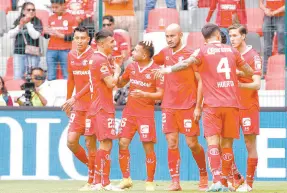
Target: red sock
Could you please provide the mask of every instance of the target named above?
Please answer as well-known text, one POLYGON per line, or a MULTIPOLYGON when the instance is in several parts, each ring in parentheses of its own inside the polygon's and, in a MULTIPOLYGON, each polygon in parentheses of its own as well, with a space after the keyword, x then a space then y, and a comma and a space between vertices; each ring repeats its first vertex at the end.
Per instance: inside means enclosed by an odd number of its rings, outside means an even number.
POLYGON ((239 172, 236 164, 234 158, 233 161, 230 174, 232 175, 235 180, 239 180, 241 177, 240 173, 239 172))
POLYGON ((248 185, 252 188, 253 183, 254 179, 254 176, 258 161, 258 158, 248 158, 247 161, 247 167, 246 180, 248 185))
POLYGON ((100 184, 102 179, 102 175, 103 163, 102 159, 103 155, 103 150, 99 149, 98 149, 96 154, 95 165, 95 169, 94 180, 93 184, 100 184))
POLYGON ((200 175, 201 176, 207 176, 206 165, 205 157, 205 153, 203 148, 200 144, 200 152, 196 154, 192 152, 194 158, 196 162, 199 169, 200 175))
POLYGON ((119 162, 121 170, 123 177, 124 178, 126 178, 130 177, 130 153, 128 149, 126 150, 119 150, 119 162))
POLYGON ((88 164, 88 159, 85 151, 83 147, 81 145, 76 153, 73 154, 77 157, 78 161, 79 160, 86 165, 88 164))
POLYGON ((221 162, 220 153, 217 145, 211 145, 209 146, 208 147, 208 158, 209 162, 210 170, 213 176, 213 182, 215 183, 221 180, 220 171, 220 166, 221 162))
POLYGON ((176 149, 168 149, 168 163, 170 174, 172 178, 172 181, 175 182, 179 182, 180 170, 179 172, 180 168, 180 153, 178 149, 178 148, 176 149))
POLYGON ((88 166, 88 183, 91 184, 93 183, 95 168, 94 169, 95 161, 96 154, 95 152, 91 152, 89 153, 88 166))
POLYGON ((151 153, 146 155, 146 161, 147 177, 147 181, 149 182, 153 182, 154 178, 154 176, 156 168, 156 156, 155 152, 153 152, 151 153))
POLYGON ((233 157, 233 152, 232 148, 222 148, 222 177, 221 182, 224 186, 228 187, 227 180, 228 175, 230 174, 234 158, 233 157))
POLYGON ((105 186, 106 186, 110 184, 110 178, 109 180, 110 174, 111 163, 110 156, 110 151, 108 151, 102 150, 103 154, 102 155, 102 160, 104 164, 103 165, 102 185, 105 186))

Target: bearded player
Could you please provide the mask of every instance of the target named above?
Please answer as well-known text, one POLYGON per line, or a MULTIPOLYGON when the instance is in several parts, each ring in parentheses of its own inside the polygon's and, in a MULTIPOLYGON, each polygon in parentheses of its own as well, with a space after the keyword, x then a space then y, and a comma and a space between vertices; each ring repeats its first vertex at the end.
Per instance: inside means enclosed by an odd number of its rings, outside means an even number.
POLYGON ((204 133, 208 146, 208 157, 209 163, 213 177, 213 183, 207 191, 209 192, 224 191, 229 191, 227 181, 233 162, 233 151, 232 147, 234 138, 239 138, 239 115, 238 82, 236 72, 236 68, 242 71, 249 76, 253 76, 253 70, 244 60, 238 51, 230 46, 222 44, 221 41, 220 28, 214 24, 206 24, 202 29, 202 35, 204 36, 206 44, 195 50, 193 54, 186 60, 178 63, 174 65, 157 70, 156 76, 164 74, 170 74, 185 70, 195 65, 198 66, 200 75, 202 79, 203 87, 204 106, 203 107, 203 121, 204 133), (221 156, 219 150, 221 148, 221 156))
POLYGON ((118 81, 118 87, 123 87, 128 83, 130 83, 128 99, 127 105, 124 108, 121 122, 119 140, 119 162, 123 177, 123 179, 119 185, 119 187, 123 189, 132 187, 132 181, 130 177, 130 153, 128 148, 136 132, 138 132, 143 145, 146 156, 146 166, 147 172, 146 191, 154 191, 155 189, 153 183, 156 166, 156 156, 154 150, 154 145, 156 142, 156 133, 154 113, 155 100, 162 100, 163 90, 162 86, 163 84, 163 79, 155 79, 152 70, 159 68, 152 60, 154 49, 153 45, 147 45, 143 42, 139 42, 132 53, 132 55, 134 62, 128 65, 125 71, 118 81))
MULTIPOLYGON (((240 122, 241 128, 243 132, 246 146, 248 153, 247 165, 246 178, 246 183, 242 184, 236 184, 235 188, 237 192, 247 192, 252 191, 253 184, 256 167, 257 167, 258 159, 256 143, 256 138, 259 133, 259 112, 260 108, 259 106, 258 91, 261 85, 261 72, 262 64, 261 59, 258 53, 249 45, 247 45, 245 41, 247 33, 247 29, 243 26, 239 24, 235 24, 229 27, 229 34, 232 46, 238 50, 247 63, 251 66, 254 71, 254 76, 247 76, 241 71, 238 72, 240 101, 240 122)), ((241 177, 235 169, 235 173, 234 177, 236 179, 241 177)), ((243 178, 240 179, 244 182, 243 178)))
MULTIPOLYGON (((68 147, 81 162, 88 165, 89 173, 89 178, 87 184, 83 187, 79 189, 81 191, 90 190, 93 181, 94 175, 94 165, 96 150, 96 140, 95 135, 86 134, 85 131, 86 115, 91 103, 91 93, 86 93, 83 97, 76 101, 72 108, 72 112, 70 113, 71 108, 67 108, 64 104, 64 108, 70 118, 70 122, 69 126, 67 144, 68 147), (80 136, 85 134, 86 138, 86 146, 88 150, 88 159, 85 151, 79 144, 80 136)), ((78 93, 85 85, 89 83, 89 64, 94 61, 92 59, 94 53, 92 49, 89 45, 90 38, 88 34, 88 30, 84 27, 77 27, 74 31, 74 40, 77 46, 76 50, 70 51, 68 55, 68 69, 67 92, 67 100, 69 100, 72 96, 74 88, 76 88, 76 93, 78 93)))
MULTIPOLYGON (((172 191, 176 191, 181 190, 180 182, 180 155, 178 147, 179 141, 179 132, 185 135, 186 142, 191 151, 199 169, 200 177, 199 190, 206 190, 208 187, 208 178, 206 168, 205 155, 204 150, 198 141, 198 136, 200 135, 199 120, 201 115, 202 95, 202 84, 196 66, 173 74, 166 74, 164 77, 164 93, 162 101, 162 119, 163 129, 168 145, 168 165, 172 181, 171 185, 169 186, 167 190, 172 191)), ((178 62, 188 58, 191 54, 192 50, 184 45, 183 45, 182 40, 183 34, 179 25, 177 24, 171 24, 166 29, 165 33, 168 46, 162 50, 157 55, 153 57, 155 63, 169 68, 178 62)))

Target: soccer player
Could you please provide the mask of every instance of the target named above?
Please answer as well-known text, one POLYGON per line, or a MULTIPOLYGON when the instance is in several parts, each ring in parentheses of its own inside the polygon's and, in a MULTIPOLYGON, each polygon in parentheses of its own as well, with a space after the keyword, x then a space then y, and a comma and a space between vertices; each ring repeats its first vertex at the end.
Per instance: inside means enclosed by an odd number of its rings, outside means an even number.
MULTIPOLYGON (((90 106, 91 102, 91 95, 92 94, 88 93, 74 103, 72 113, 70 113, 71 108, 66 108, 66 105, 63 106, 65 110, 70 118, 69 130, 68 133, 67 146, 81 162, 88 165, 89 172, 89 176, 88 183, 83 187, 79 189, 81 191, 90 190, 94 177, 94 165, 96 150, 96 139, 94 134, 85 133, 86 114, 90 106), (88 150, 88 159, 85 151, 79 144, 80 136, 86 134, 86 146, 88 150)), ((69 52, 68 57, 68 69, 67 92, 67 100, 69 100, 72 96, 74 88, 76 88, 76 93, 78 93, 85 85, 89 83, 89 65, 93 62, 92 58, 94 53, 92 49, 89 45, 90 38, 88 34, 88 30, 84 27, 77 27, 74 31, 74 40, 77 45, 77 49, 69 52)))
MULTIPOLYGON (((204 150, 198 142, 198 137, 200 134, 200 130, 198 122, 201 116, 202 94, 202 84, 196 66, 194 66, 180 72, 165 75, 164 80, 164 94, 162 102, 162 117, 163 131, 166 136, 166 138, 168 145, 168 163, 170 174, 172 178, 172 183, 169 187, 168 190, 172 191, 181 190, 179 179, 180 161, 180 153, 178 148, 179 138, 179 132, 185 135, 186 142, 191 151, 199 169, 200 177, 199 190, 206 190, 208 187, 208 180, 206 168, 205 155, 204 150)), ((191 55, 192 51, 182 43, 183 34, 179 25, 177 24, 172 24, 167 27, 165 33, 168 46, 162 50, 157 55, 153 57, 155 63, 169 67, 187 58, 191 55)))
POLYGON ((102 30, 95 34, 95 38, 97 45, 97 51, 93 56, 93 61, 96 62, 89 65, 90 73, 90 83, 85 86, 80 92, 75 95, 75 100, 79 100, 85 94, 90 91, 97 94, 92 94, 92 103, 89 110, 86 122, 86 129, 95 133, 97 138, 100 143, 96 154, 95 169, 95 176, 93 190, 102 190, 122 191, 124 190, 111 185, 109 180, 110 168, 110 154, 112 147, 112 140, 116 138, 115 123, 115 110, 113 102, 113 95, 112 90, 116 85, 121 71, 120 66, 116 63, 114 63, 114 71, 107 57, 112 54, 115 42, 112 31, 106 30, 102 30))
POLYGON ((154 78, 152 70, 159 68, 152 60, 154 53, 154 49, 153 45, 147 45, 143 42, 139 42, 132 53, 132 55, 134 62, 128 65, 125 71, 118 81, 118 87, 123 87, 130 82, 129 92, 127 105, 124 108, 121 122, 119 140, 119 161, 121 170, 124 178, 118 186, 123 189, 132 187, 132 181, 130 177, 130 153, 128 148, 135 133, 138 131, 145 151, 146 157, 147 178, 146 185, 146 191, 154 191, 155 189, 153 183, 156 166, 156 156, 154 150, 154 145, 156 142, 156 131, 154 117, 154 110, 155 100, 162 100, 163 90, 162 86, 163 84, 163 78, 159 79, 154 78))
POLYGON ((208 146, 208 157, 209 163, 213 177, 213 183, 207 191, 211 192, 218 191, 229 191, 227 183, 227 178, 230 172, 233 161, 233 152, 232 147, 234 138, 239 138, 239 113, 238 84, 236 72, 236 68, 242 71, 249 76, 253 76, 253 70, 244 60, 238 51, 230 46, 221 44, 220 28, 214 24, 206 24, 202 29, 202 34, 205 38, 206 44, 195 50, 193 54, 188 59, 177 64, 160 69, 155 72, 156 76, 164 74, 175 73, 179 71, 185 70, 195 65, 198 66, 200 75, 202 79, 203 87, 204 106, 203 107, 203 121, 204 133, 208 146), (221 150, 221 158, 220 155, 219 147, 221 150))
MULTIPOLYGON (((247 29, 243 26, 239 24, 235 24, 229 27, 229 34, 232 46, 238 50, 247 63, 251 66, 254 71, 254 76, 244 76, 243 72, 238 72, 240 101, 240 122, 241 128, 243 132, 246 146, 248 153, 247 166, 246 179, 246 183, 242 184, 237 190, 237 192, 248 192, 252 190, 252 188, 255 172, 257 166, 258 158, 256 144, 256 138, 259 133, 259 106, 258 91, 261 85, 261 76, 262 62, 260 57, 258 53, 249 45, 247 45, 245 41, 247 33, 247 29)), ((233 177, 237 177, 241 175, 237 175, 233 177)))

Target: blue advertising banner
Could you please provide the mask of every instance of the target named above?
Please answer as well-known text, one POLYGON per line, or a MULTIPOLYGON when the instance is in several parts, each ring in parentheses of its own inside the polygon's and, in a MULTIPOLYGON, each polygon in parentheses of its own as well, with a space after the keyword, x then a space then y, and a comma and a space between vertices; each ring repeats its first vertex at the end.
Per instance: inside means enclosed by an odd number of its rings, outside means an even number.
MULTIPOLYGON (((0 179, 28 179, 40 180, 67 179, 86 180, 87 168, 75 158, 66 146, 68 120, 66 116, 63 112, 56 110, 49 111, 37 110, 30 111, 26 110, 6 110, 0 112, 0 179)), ((286 152, 287 145, 286 134, 286 112, 261 112, 260 134, 257 141, 259 160, 256 176, 257 180, 272 180, 287 181, 286 172, 287 165, 286 152)), ((167 162, 167 145, 165 137, 161 131, 161 111, 156 111, 155 115, 156 119, 157 137, 156 151, 157 157, 157 167, 155 180, 170 180, 167 162)), ((146 178, 145 159, 145 155, 137 134, 130 145, 131 161, 131 175, 134 180, 143 180, 146 178)), ((199 176, 197 167, 190 151, 185 142, 184 136, 180 136, 181 172, 181 180, 198 180, 199 176)), ((243 138, 235 141, 234 145, 235 159, 240 172, 245 175, 247 154, 243 138)), ((115 141, 112 153, 112 158, 111 179, 121 179, 121 174, 118 162, 118 141, 115 141)), ((117 119, 116 123, 119 124, 122 110, 118 110, 116 115, 117 119)), ((206 143, 203 137, 200 135, 199 140, 206 150, 206 143)), ((84 147, 84 139, 81 139, 81 143, 84 147)))

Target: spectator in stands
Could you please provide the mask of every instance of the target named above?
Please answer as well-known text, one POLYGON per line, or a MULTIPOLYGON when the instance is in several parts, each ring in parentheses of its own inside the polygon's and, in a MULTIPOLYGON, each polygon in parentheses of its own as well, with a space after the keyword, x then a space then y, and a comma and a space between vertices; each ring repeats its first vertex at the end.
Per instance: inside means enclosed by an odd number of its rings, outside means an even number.
POLYGON ((131 38, 133 48, 138 43, 139 33, 139 27, 138 20, 135 13, 134 8, 134 0, 104 0, 105 4, 105 15, 112 15, 115 19, 115 26, 119 28, 119 29, 123 29, 128 31, 131 38))
MULTIPOLYGON (((146 0, 145 10, 144 23, 144 27, 145 31, 148 25, 148 19, 149 11, 155 8, 155 7, 157 0, 146 0)), ((167 7, 168 8, 172 8, 176 9, 176 0, 165 0, 167 7)))
POLYGON ((278 42, 278 53, 281 54, 285 54, 284 48, 285 42, 284 36, 285 28, 285 0, 276 0, 278 1, 270 0, 266 0, 266 4, 264 4, 263 0, 259 0, 260 6, 260 8, 264 11, 265 15, 264 20, 263 27, 264 47, 263 76, 266 74, 267 70, 267 66, 268 58, 272 55, 272 51, 274 32, 278 33, 277 34, 278 42))
POLYGON ((227 40, 227 44, 230 44, 229 34, 228 31, 228 27, 234 23, 239 23, 246 26, 247 20, 246 12, 245 7, 245 0, 211 0, 210 10, 206 19, 206 22, 210 22, 211 17, 212 17, 214 11, 217 9, 216 24, 220 27, 222 32, 226 34, 227 40))
POLYGON ((2 77, 0 75, 0 106, 13 106, 13 102, 12 99, 5 86, 5 83, 2 77))
POLYGON ((50 0, 18 0, 17 5, 17 7, 20 11, 24 3, 28 2, 32 2, 35 6, 36 10, 44 10, 50 13, 51 14, 52 14, 51 5, 51 4, 50 0))
POLYGON ((73 34, 73 29, 78 26, 78 24, 74 17, 70 13, 66 12, 65 0, 51 0, 52 5, 52 9, 55 15, 50 16, 48 23, 49 27, 44 29, 45 34, 44 37, 48 39, 50 38, 47 51, 46 58, 48 73, 48 80, 56 80, 56 74, 58 62, 60 63, 61 68, 64 79, 67 79, 67 56, 72 47, 72 38, 71 34, 73 34))
POLYGON ((14 64, 14 79, 19 79, 23 78, 24 73, 27 72, 29 66, 32 67, 38 67, 40 60, 40 56, 36 54, 27 54, 26 48, 26 44, 32 46, 39 47, 39 39, 41 35, 43 29, 41 20, 35 16, 35 8, 34 4, 30 2, 23 3, 23 9, 22 9, 19 17, 15 20, 13 29, 9 30, 8 35, 11 38, 15 38, 14 45, 14 54, 13 58, 14 64))
MULTIPOLYGON (((45 73, 43 69, 39 67, 37 67, 32 69, 31 79, 32 81, 35 85, 35 89, 36 90, 32 91, 32 96, 31 101, 33 106, 37 107, 46 106, 53 106, 56 98, 53 90, 50 86, 48 82, 46 81, 46 77, 45 73)), ((22 96, 15 100, 20 106, 22 106, 25 100, 26 99, 22 96)))

